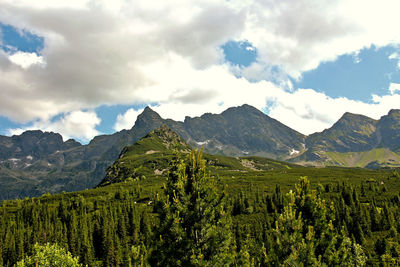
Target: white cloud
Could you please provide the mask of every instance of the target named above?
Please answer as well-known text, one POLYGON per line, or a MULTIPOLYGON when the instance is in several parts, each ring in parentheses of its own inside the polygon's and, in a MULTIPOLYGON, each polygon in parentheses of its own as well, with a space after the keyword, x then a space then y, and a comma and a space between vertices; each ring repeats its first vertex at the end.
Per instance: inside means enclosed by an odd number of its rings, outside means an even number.
POLYGON ((396 93, 396 91, 400 91, 400 84, 398 83, 390 83, 389 90, 392 95, 396 93))
POLYGON ((378 110, 380 110, 384 112, 385 114, 391 109, 399 109, 400 98, 400 94, 394 94, 392 95, 387 95, 381 96, 373 95, 373 101, 378 104, 377 105, 376 108, 379 109, 375 112, 371 111, 370 112, 376 113, 380 112, 378 110))
POLYGON ((42 56, 39 56, 35 53, 31 53, 19 51, 13 54, 12 54, 8 57, 11 62, 22 67, 24 69, 26 69, 33 65, 41 65, 43 66, 45 64, 42 56))
POLYGON ((392 60, 397 60, 397 66, 400 70, 400 55, 396 52, 394 53, 392 53, 388 58, 392 60))
POLYGON ((136 122, 137 116, 143 112, 143 109, 136 110, 131 108, 130 108, 123 114, 118 114, 116 123, 115 124, 113 128, 117 131, 120 131, 124 129, 128 130, 132 128, 136 122))
MULTIPOLYGON (((300 79, 303 72, 317 67, 322 62, 334 60, 341 54, 356 54, 360 49, 374 45, 378 47, 400 43, 400 32, 396 29, 400 22, 398 14, 400 2, 393 0, 372 1, 356 0, 323 1, 315 0, 284 0, 258 1, 254 0, 156 1, 139 0, 135 1, 57 1, 3 0, 0 4, 0 21, 41 36, 45 39, 44 49, 35 60, 42 63, 24 67, 11 63, 9 55, 0 50, 0 114, 19 122, 43 121, 48 122, 58 114, 64 114, 72 124, 45 123, 41 126, 63 131, 65 136, 78 135, 87 138, 96 133, 97 115, 93 114, 87 129, 70 117, 76 110, 91 109, 101 105, 148 103, 159 103, 155 108, 162 116, 183 120, 185 115, 198 116, 205 112, 220 112, 229 107, 248 103, 261 109, 271 102, 271 116, 306 134, 329 126, 346 110, 375 116, 383 115, 388 108, 382 106, 396 98, 396 94, 374 98, 377 102, 370 104, 340 98, 334 99, 310 89, 293 90, 287 75, 300 79), (246 68, 238 69, 225 63, 220 46, 230 40, 247 40, 256 49, 259 56, 256 62, 246 68)), ((131 120, 135 115, 133 111, 120 116, 114 129, 130 128, 131 120)))
POLYGON ((94 111, 74 111, 64 115, 64 116, 59 119, 55 121, 37 121, 32 125, 25 128, 9 129, 8 132, 11 135, 16 134, 20 134, 24 131, 29 130, 34 130, 38 129, 49 132, 51 131, 59 133, 62 135, 64 140, 72 138, 85 142, 89 141, 99 133, 95 128, 100 124, 101 120, 94 111))
POLYGON ((315 132, 319 132, 330 127, 346 112, 365 115, 374 119, 378 119, 382 116, 387 114, 390 109, 398 108, 398 104, 400 99, 400 95, 388 95, 383 97, 373 96, 373 103, 366 103, 345 98, 332 98, 323 93, 317 92, 311 89, 301 89, 292 93, 286 92, 277 95, 269 115, 290 127, 304 134, 310 134, 315 132))

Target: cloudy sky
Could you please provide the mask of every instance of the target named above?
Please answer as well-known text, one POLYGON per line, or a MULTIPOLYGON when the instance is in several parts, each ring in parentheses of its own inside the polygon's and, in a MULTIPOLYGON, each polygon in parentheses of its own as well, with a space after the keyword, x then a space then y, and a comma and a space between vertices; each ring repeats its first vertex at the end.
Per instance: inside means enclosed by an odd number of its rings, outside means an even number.
POLYGON ((377 119, 393 108, 400 108, 400 21, 398 0, 220 0, 173 0, 169 1, 127 0, 64 0, 0 0, 0 135, 18 134, 27 129, 39 129, 61 133, 65 139, 74 138, 85 143, 98 134, 107 134, 132 127, 138 115, 148 104, 164 118, 183 120, 185 116, 199 116, 206 112, 219 113, 228 108, 246 103, 255 106, 270 116, 304 134, 308 134, 328 128, 347 111, 366 115, 377 119))

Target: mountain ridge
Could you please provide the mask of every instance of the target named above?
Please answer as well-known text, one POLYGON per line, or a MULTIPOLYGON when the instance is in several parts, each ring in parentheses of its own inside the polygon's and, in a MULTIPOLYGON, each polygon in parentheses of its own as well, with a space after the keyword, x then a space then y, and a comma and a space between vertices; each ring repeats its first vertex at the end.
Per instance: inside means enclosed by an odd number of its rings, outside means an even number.
POLYGON ((96 136, 85 146, 73 140, 63 141, 60 134, 37 131, 29 131, 12 137, 0 136, 0 199, 40 195, 47 192, 75 191, 95 187, 104 176, 107 168, 117 159, 124 147, 131 145, 150 132, 164 124, 175 132, 191 146, 204 148, 205 152, 230 156, 243 156, 254 155, 308 165, 322 166, 327 165, 354 167, 354 158, 362 158, 366 166, 396 166, 398 159, 393 153, 397 154, 400 150, 400 110, 392 110, 378 121, 359 114, 346 113, 331 127, 321 132, 306 136, 296 131, 249 105, 229 108, 220 114, 206 113, 199 117, 186 117, 183 122, 163 118, 148 106, 138 117, 133 128, 112 134, 96 136), (377 148, 377 153, 363 153, 377 148), (381 148, 386 149, 386 153, 379 152, 381 148), (386 155, 382 160, 378 155, 386 155), (375 158, 370 155, 377 155, 375 158))
MULTIPOLYGON (((366 157, 361 155, 374 150, 384 149, 398 153, 400 150, 400 110, 396 110, 392 109, 378 120, 373 119, 363 115, 346 112, 340 119, 329 128, 306 137, 306 152, 290 161, 314 163, 318 162, 323 165, 332 165, 350 167, 360 165, 349 158, 366 157)), ((362 167, 371 166, 377 167, 384 166, 398 166, 399 160, 390 153, 383 153, 392 156, 385 158, 371 158, 371 162, 368 162, 362 167), (377 164, 370 165, 373 161, 377 164)), ((382 155, 382 153, 377 153, 378 155, 382 155)))

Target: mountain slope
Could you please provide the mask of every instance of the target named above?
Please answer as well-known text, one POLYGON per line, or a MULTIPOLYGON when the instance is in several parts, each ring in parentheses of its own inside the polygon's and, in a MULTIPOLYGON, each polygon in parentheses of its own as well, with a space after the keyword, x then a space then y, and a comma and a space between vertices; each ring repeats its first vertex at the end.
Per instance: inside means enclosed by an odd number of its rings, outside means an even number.
POLYGON ((332 127, 320 133, 313 134, 307 137, 306 146, 315 150, 321 149, 321 150, 342 152, 357 151, 362 151, 369 150, 375 147, 377 142, 376 132, 376 127, 377 121, 365 116, 356 114, 345 113, 332 127))
POLYGON ((379 121, 377 125, 377 131, 379 139, 379 145, 382 147, 388 148, 396 152, 400 152, 400 110, 399 109, 395 110, 391 110, 388 114, 382 117, 379 121))
POLYGON ((164 125, 152 131, 134 144, 123 149, 118 159, 109 167, 107 169, 105 178, 101 181, 100 185, 103 186, 112 183, 120 182, 128 179, 144 179, 148 176, 162 174, 172 159, 175 152, 173 151, 185 152, 189 152, 191 149, 181 137, 164 125))
POLYGON ((366 167, 375 168, 387 166, 390 167, 396 167, 400 166, 400 155, 396 153, 400 150, 400 110, 391 110, 388 115, 383 116, 378 121, 365 116, 351 113, 346 113, 331 127, 321 132, 312 134, 306 138, 306 152, 292 160, 298 163, 318 165, 331 165, 351 167, 366 167))
POLYGON ((288 158, 293 150, 302 151, 305 136, 275 120, 253 107, 248 105, 244 105, 239 107, 230 108, 220 114, 205 114, 201 117, 191 118, 187 117, 184 122, 184 129, 189 136, 188 143, 194 146, 204 146, 206 152, 218 154, 223 154, 232 156, 245 155, 256 155, 284 159, 288 158))
MULTIPOLYGON (((151 132, 134 144, 123 149, 119 157, 107 170, 106 175, 99 185, 102 186, 125 181, 149 179, 161 176, 165 177, 169 165, 178 154, 182 155, 190 152, 192 149, 181 137, 165 125, 151 132)), ((203 157, 206 161, 206 165, 216 173, 220 173, 225 171, 246 173, 247 172, 274 170, 287 170, 293 168, 302 168, 301 166, 264 158, 256 157, 231 157, 218 155, 204 154, 203 157)))

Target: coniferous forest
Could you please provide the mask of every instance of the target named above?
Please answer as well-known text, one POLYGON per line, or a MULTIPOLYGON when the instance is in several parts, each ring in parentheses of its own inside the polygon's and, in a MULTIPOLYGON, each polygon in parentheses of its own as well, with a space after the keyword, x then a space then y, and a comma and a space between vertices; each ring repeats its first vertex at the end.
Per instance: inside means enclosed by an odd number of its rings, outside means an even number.
MULTIPOLYGON (((42 197, 3 201, 0 210, 0 266, 35 266, 46 258, 65 253, 65 266, 269 266, 392 266, 400 264, 400 196, 393 188, 400 185, 400 177, 397 171, 380 171, 380 180, 368 178, 351 179, 352 172, 357 173, 356 169, 350 169, 347 177, 335 180, 299 177, 294 184, 282 174, 275 174, 282 183, 271 183, 265 180, 265 187, 258 185, 243 186, 238 178, 215 175, 206 165, 201 152, 194 151, 185 155, 177 153, 171 161, 165 178, 135 179, 90 190, 53 195, 47 194, 42 197)), ((311 170, 318 176, 318 169, 311 170)), ((321 168, 320 175, 325 174, 321 168)))

